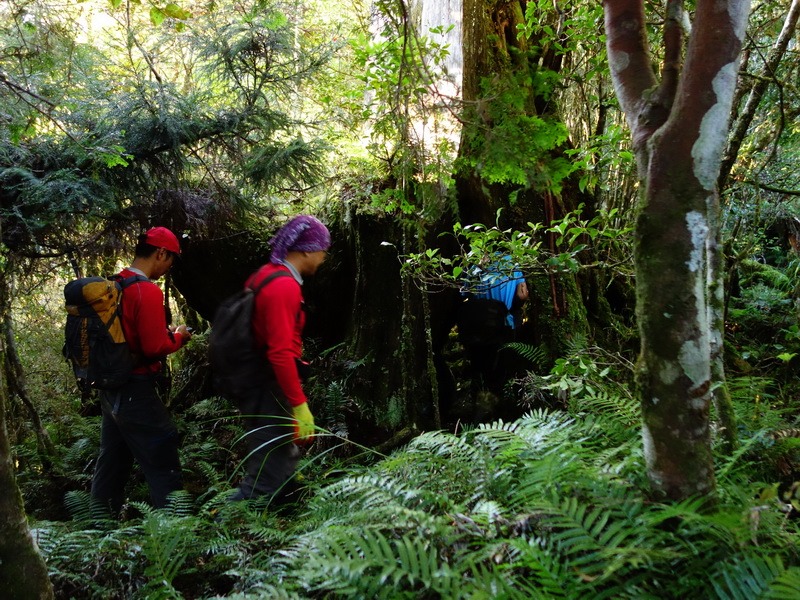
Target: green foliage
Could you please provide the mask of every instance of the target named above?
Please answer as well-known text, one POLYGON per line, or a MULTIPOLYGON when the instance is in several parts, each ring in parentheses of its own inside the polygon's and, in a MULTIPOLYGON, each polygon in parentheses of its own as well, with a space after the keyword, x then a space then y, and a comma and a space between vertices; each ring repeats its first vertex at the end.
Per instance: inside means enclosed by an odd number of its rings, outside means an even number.
MULTIPOLYGON (((49 0, 36 0, 0 12, 5 26, 0 41, 1 48, 27 47, 23 57, 5 64, 0 87, 0 109, 12 122, 7 134, 0 136, 0 180, 5 191, 0 207, 10 251, 63 252, 78 247, 94 228, 110 221, 123 229, 132 222, 151 219, 156 190, 201 190, 223 207, 252 206, 254 198, 269 194, 289 199, 319 182, 325 170, 322 157, 330 148, 307 129, 297 91, 329 60, 331 45, 297 36, 297 23, 284 12, 285 6, 270 2, 239 0, 202 6, 202 18, 191 18, 199 6, 180 3, 131 3, 116 7, 92 1, 64 10, 48 10, 49 0), (88 27, 93 39, 82 43, 88 27)), ((201 220, 207 221, 213 211, 208 206, 201 220)))
POLYGON ((145 540, 143 551, 148 563, 144 572, 150 583, 143 589, 149 598, 182 598, 181 594, 175 589, 173 583, 181 569, 184 576, 188 574, 184 566, 193 545, 197 544, 198 539, 190 533, 194 529, 190 518, 176 518, 159 511, 148 511, 142 523, 145 540))
POLYGON ((563 123, 555 119, 532 114, 529 104, 531 96, 548 97, 556 79, 556 73, 537 71, 532 75, 528 73, 488 77, 482 81, 482 96, 475 113, 470 113, 466 118, 476 125, 466 128, 457 168, 475 173, 489 183, 511 184, 520 188, 542 190, 557 194, 561 191, 563 182, 574 170, 572 162, 555 152, 567 139, 567 130, 563 123))
POLYGON ((444 37, 450 30, 435 27, 426 36, 418 32, 404 3, 396 0, 383 0, 375 4, 371 31, 354 37, 352 47, 357 72, 366 89, 361 104, 361 121, 368 125, 369 139, 365 149, 373 161, 377 161, 372 170, 379 179, 389 184, 370 196, 371 208, 388 212, 415 227, 422 227, 437 220, 450 205, 448 189, 452 183, 452 169, 455 153, 457 134, 453 132, 452 114, 454 101, 437 89, 449 78, 441 69, 450 51, 444 37))
MULTIPOLYGON (((194 502, 188 494, 176 494, 169 509, 155 511, 140 503, 133 503, 141 515, 121 524, 96 520, 85 492, 68 494, 66 501, 74 517, 73 523, 42 522, 36 532, 57 589, 74 597, 255 597, 298 598, 311 596, 396 598, 439 597, 567 598, 740 597, 790 598, 796 589, 800 557, 796 551, 797 523, 785 514, 795 491, 778 486, 779 456, 785 461, 799 446, 764 433, 781 422, 771 407, 747 401, 766 392, 769 380, 731 381, 731 387, 744 429, 742 450, 732 457, 718 457, 720 501, 717 512, 707 513, 702 498, 669 505, 652 502, 644 475, 637 405, 623 385, 631 366, 624 361, 576 342, 576 355, 555 367, 545 385, 585 378, 584 386, 572 385, 564 410, 535 409, 517 421, 485 424, 454 433, 440 431, 424 433, 388 457, 372 456, 371 466, 332 464, 322 455, 304 463, 301 472, 310 491, 305 502, 292 508, 264 511, 255 504, 225 502, 226 483, 211 478, 217 489, 194 502), (774 462, 763 461, 771 440, 774 462)), ((214 423, 215 436, 226 430, 214 417, 225 412, 215 399, 194 406, 191 436, 214 423)), ((200 456, 206 451, 190 442, 189 454, 200 456)), ((202 458, 217 462, 211 451, 202 458)))
MULTIPOLYGON (((573 350, 567 357, 557 359, 547 375, 533 378, 537 386, 552 393, 565 400, 584 399, 588 397, 599 400, 598 396, 603 396, 608 390, 613 390, 613 396, 619 400, 625 399, 626 404, 633 403, 633 396, 627 386, 632 381, 633 367, 625 358, 618 354, 608 352, 598 347, 585 348, 585 340, 577 339, 571 342, 573 350)), ((639 413, 628 408, 623 411, 634 421, 638 420, 639 413)))
POLYGON ((528 222, 528 230, 521 231, 475 224, 463 226, 460 222, 454 225, 452 234, 444 233, 440 235, 452 235, 460 245, 460 252, 451 257, 445 256, 436 248, 428 248, 422 252, 406 254, 403 258, 403 272, 425 282, 430 287, 462 287, 465 277, 477 268, 483 268, 492 256, 510 256, 509 268, 520 269, 528 276, 536 274, 574 273, 586 268, 599 267, 615 269, 616 265, 603 262, 588 265, 583 259, 590 247, 595 256, 608 257, 626 252, 624 247, 632 232, 629 226, 618 227, 614 225, 618 210, 601 211, 591 219, 582 218, 583 204, 578 209, 567 214, 560 220, 547 225, 528 222), (548 236, 554 236, 554 242, 561 251, 557 253, 549 251, 545 242, 548 236))
MULTIPOLYGON (((317 493, 306 512, 320 524, 303 534, 274 564, 284 581, 297 581, 305 591, 387 598, 410 597, 432 590, 445 597, 469 597, 504 588, 511 597, 548 597, 556 590, 563 592, 554 597, 639 597, 659 594, 659 590, 694 593, 706 586, 703 568, 742 562, 754 565, 760 558, 758 547, 741 548, 735 540, 748 533, 746 524, 737 535, 735 521, 725 521, 732 538, 712 532, 722 523, 715 517, 702 517, 699 501, 674 507, 652 506, 637 499, 624 475, 615 469, 605 470, 590 458, 605 446, 593 419, 574 419, 558 413, 535 413, 513 424, 496 423, 456 436, 439 432, 421 435, 404 450, 374 466, 368 474, 349 476, 317 493), (692 545, 703 548, 703 560, 685 554, 692 545), (678 531, 665 531, 659 526, 669 520, 678 531), (670 575, 663 581, 653 575, 662 570, 670 575), (516 587, 526 578, 528 587, 516 587)), ((631 441, 637 437, 635 431, 620 420, 614 429, 631 441)), ((734 589, 740 582, 727 582, 725 589, 734 589)), ((609 422, 599 428, 607 433, 609 422)))
POLYGON ((729 331, 727 350, 727 361, 733 373, 748 373, 755 369, 759 372, 767 368, 776 380, 792 386, 798 356, 800 352, 800 328, 797 321, 794 265, 791 261, 781 265, 770 264, 750 259, 742 259, 735 274, 738 284, 736 294, 730 298, 728 311, 729 331))
MULTIPOLYGON (((73 521, 39 521, 34 532, 61 598, 166 597, 591 598, 794 598, 799 594, 797 438, 776 434, 797 422, 794 394, 800 335, 793 311, 797 265, 775 260, 779 248, 756 235, 745 253, 770 262, 736 261, 743 290, 730 304, 731 389, 740 428, 741 446, 733 455, 716 456, 720 504, 710 515, 699 498, 668 506, 649 499, 639 433, 640 410, 629 388, 631 366, 624 357, 576 337, 571 353, 554 361, 546 375, 531 374, 519 383, 530 413, 514 422, 495 422, 453 432, 427 432, 387 457, 371 451, 361 465, 336 461, 347 411, 375 411, 371 398, 349 398, 343 380, 314 383, 324 432, 300 468, 309 493, 296 506, 276 508, 224 501, 241 459, 239 418, 221 398, 200 399, 178 417, 188 494, 178 494, 163 512, 147 508, 141 479, 132 483, 123 523, 97 518, 85 492, 98 442, 97 420, 76 417, 77 401, 53 342, 42 343, 32 332, 52 332, 54 321, 37 312, 38 297, 22 286, 21 346, 33 396, 60 454, 56 483, 42 475, 27 426, 19 425, 14 452, 29 507, 67 488, 64 504, 73 521)), ((58 248, 63 228, 82 235, 90 220, 137 204, 158 186, 213 184, 223 197, 281 196, 304 188, 324 174, 318 155, 328 147, 296 124, 309 108, 300 100, 329 54, 324 28, 313 31, 271 3, 192 4, 193 20, 182 5, 111 1, 116 9, 131 8, 133 20, 117 31, 122 55, 77 42, 64 11, 41 11, 2 30, 3 48, 26 48, 26 60, 3 69, 45 99, 39 104, 3 85, 0 151, 4 233, 13 244, 34 233, 29 249, 58 248), (299 52, 312 37, 325 41, 312 53, 299 52)), ((386 210, 423 231, 446 207, 452 172, 453 142, 418 140, 412 122, 432 116, 430 67, 444 61, 449 51, 435 30, 428 39, 416 35, 401 3, 380 2, 381 35, 349 46, 363 68, 340 68, 360 75, 370 94, 328 73, 322 111, 356 128, 355 111, 372 124, 368 150, 387 184, 371 195, 372 209, 386 210)), ((476 154, 462 164, 488 181, 557 192, 576 167, 583 171, 579 187, 608 203, 616 173, 632 168, 615 124, 565 159, 555 157, 568 132, 556 118, 533 117, 527 100, 562 93, 553 74, 540 72, 486 82, 467 143, 476 154)), ((461 254, 449 259, 433 248, 404 256, 406 269, 428 284, 458 286, 468 272, 496 254, 511 256, 528 273, 575 273, 590 249, 605 268, 626 272, 630 250, 626 210, 612 209, 589 218, 577 212, 521 232, 482 225, 455 226, 461 254), (551 236, 561 249, 551 252, 543 237, 551 236)), ((568 60, 597 41, 599 3, 564 6, 564 30, 534 16, 553 3, 529 2, 523 34, 535 51, 562 53, 576 88, 597 73, 602 58, 579 67, 568 60)), ((793 149, 788 149, 762 173, 791 183, 793 149)), ((539 371, 548 360, 542 347, 515 346, 539 371)), ((397 426, 403 407, 397 410, 374 416, 397 426)), ((778 120, 772 113, 755 126, 762 132, 778 120)), ((752 148, 742 166, 758 162, 759 148, 752 148)), ((4 244, 0 259, 5 272, 10 246, 4 244)), ((136 214, 151 214, 148 200, 136 214)))
MULTIPOLYGON (((179 22, 189 19, 192 16, 190 12, 174 3, 169 3, 161 7, 155 4, 151 4, 149 12, 150 21, 153 25, 158 26, 162 24, 165 19, 169 18, 178 21, 175 25, 177 31, 184 31, 184 23, 179 22)), ((117 7, 121 2, 121 0, 112 0, 112 6, 117 7)))
POLYGON ((225 580, 224 571, 235 565, 237 554, 247 542, 243 536, 235 541, 230 538, 231 531, 218 532, 208 519, 193 516, 194 507, 186 494, 175 493, 169 508, 155 511, 143 504, 136 504, 144 516, 122 526, 109 520, 98 520, 92 512, 88 494, 74 493, 67 496, 67 502, 76 519, 74 524, 44 523, 39 531, 39 545, 52 559, 50 566, 51 577, 57 587, 76 598, 124 597, 181 598, 186 594, 195 597, 212 595, 214 584, 225 580), (91 523, 97 524, 100 528, 92 528, 91 523))

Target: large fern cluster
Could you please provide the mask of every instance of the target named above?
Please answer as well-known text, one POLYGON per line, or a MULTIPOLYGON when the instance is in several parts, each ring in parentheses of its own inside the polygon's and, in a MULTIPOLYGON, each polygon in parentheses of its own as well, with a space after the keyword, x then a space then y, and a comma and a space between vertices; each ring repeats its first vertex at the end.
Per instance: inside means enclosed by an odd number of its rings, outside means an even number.
POLYGON ((608 425, 594 417, 540 411, 513 423, 498 422, 456 435, 440 432, 425 433, 410 443, 408 447, 368 469, 357 469, 319 491, 309 503, 303 520, 285 548, 265 554, 248 566, 261 572, 261 579, 248 577, 252 592, 269 585, 308 597, 407 598, 618 598, 797 597, 800 587, 795 524, 786 520, 775 504, 760 506, 739 495, 712 514, 704 514, 702 500, 670 505, 651 503, 643 495, 641 454, 636 428, 628 429, 627 439, 619 444, 619 431, 609 436, 608 425))
POLYGON ((176 495, 170 509, 158 512, 136 504, 143 516, 116 530, 97 520, 84 493, 69 496, 69 507, 76 520, 72 525, 45 524, 37 533, 57 588, 70 597, 399 598, 797 598, 800 593, 800 561, 796 512, 767 486, 752 479, 766 472, 750 463, 753 449, 765 445, 762 432, 744 440, 741 449, 732 456, 718 458, 719 499, 712 512, 704 499, 666 505, 649 500, 633 399, 596 389, 571 402, 571 411, 537 410, 512 423, 496 422, 457 433, 427 432, 399 451, 365 465, 330 470, 330 465, 312 456, 302 471, 311 489, 301 504, 285 509, 225 501, 225 483, 216 480, 197 506, 185 495, 176 495))

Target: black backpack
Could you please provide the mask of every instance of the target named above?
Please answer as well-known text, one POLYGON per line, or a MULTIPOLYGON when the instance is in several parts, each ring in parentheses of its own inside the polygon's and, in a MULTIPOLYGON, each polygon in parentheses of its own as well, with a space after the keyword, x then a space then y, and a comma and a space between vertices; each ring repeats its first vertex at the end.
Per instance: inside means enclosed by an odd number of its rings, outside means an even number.
POLYGON ((462 301, 459 307, 457 317, 458 339, 463 345, 493 345, 507 342, 511 329, 507 324, 506 318, 509 311, 505 304, 501 301, 493 299, 479 298, 470 295, 462 301))
POLYGON ((255 299, 260 291, 275 278, 285 276, 292 277, 290 272, 281 270, 273 273, 266 277, 254 288, 248 287, 226 299, 216 310, 209 339, 209 358, 216 392, 237 403, 248 390, 261 385, 269 379, 270 368, 263 356, 263 350, 257 347, 253 334, 252 321, 255 299))
POLYGON ((70 363, 81 391, 86 393, 92 388, 105 390, 114 389, 126 383, 136 363, 136 358, 130 350, 125 338, 121 318, 121 308, 122 290, 139 281, 150 281, 147 277, 136 275, 124 278, 117 275, 109 278, 95 276, 76 279, 66 284, 64 288, 65 306, 67 314, 63 354, 70 363))

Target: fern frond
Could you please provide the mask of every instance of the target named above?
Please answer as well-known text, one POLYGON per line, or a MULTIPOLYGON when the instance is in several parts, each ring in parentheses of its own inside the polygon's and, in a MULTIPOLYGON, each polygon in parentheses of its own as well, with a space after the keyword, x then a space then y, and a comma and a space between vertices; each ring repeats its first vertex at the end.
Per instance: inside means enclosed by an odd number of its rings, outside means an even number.
POLYGON ((639 434, 622 443, 605 448, 599 448, 591 462, 598 474, 618 481, 628 488, 637 477, 643 477, 645 472, 644 461, 642 453, 642 443, 639 434))
POLYGON ((576 401, 580 408, 591 414, 598 414, 616 418, 620 427, 626 430, 637 429, 641 421, 641 408, 639 400, 635 397, 630 395, 612 394, 605 390, 597 390, 590 388, 576 401))
POLYGON ((720 462, 717 472, 718 479, 726 478, 734 472, 736 467, 748 468, 743 463, 743 458, 757 445, 765 438, 765 432, 762 432, 741 441, 740 446, 732 453, 727 453, 717 458, 720 462))
MULTIPOLYGON (((64 500, 65 507, 73 520, 80 524, 89 524, 99 515, 93 514, 91 498, 87 492, 80 490, 73 490, 65 493, 64 500)), ((110 519, 110 514, 105 516, 110 519)))
POLYGON ((228 401, 221 397, 217 396, 211 396, 190 405, 186 411, 187 416, 191 416, 201 420, 209 419, 210 420, 220 419, 220 415, 232 414, 232 410, 228 401))
POLYGON ((763 597, 768 600, 788 600, 800 598, 800 567, 796 566, 792 566, 781 573, 771 582, 763 597))
POLYGON ((443 457, 460 462, 466 462, 468 463, 474 459, 476 455, 476 451, 463 436, 458 436, 442 431, 434 431, 432 432, 426 432, 418 436, 409 442, 405 452, 412 454, 425 455, 430 454, 434 456, 443 457))
POLYGON ((476 430, 470 431, 465 433, 465 439, 472 441, 477 446, 483 446, 493 451, 506 451, 520 448, 526 445, 520 437, 518 432, 523 429, 523 425, 519 421, 505 422, 501 420, 490 424, 479 424, 476 430))
MULTIPOLYGON (((712 585, 717 597, 723 600, 747 600, 751 598, 761 598, 770 589, 772 584, 785 570, 780 557, 752 556, 744 556, 723 565, 712 577, 712 585)), ((795 594, 800 588, 796 588, 794 598, 799 597, 795 594)))
POLYGON ((195 551, 198 542, 196 519, 192 518, 171 516, 168 511, 152 510, 142 520, 142 529, 144 536, 142 547, 147 560, 145 572, 149 579, 147 586, 149 597, 170 598, 182 598, 172 583, 191 554, 195 551))
POLYGON ((576 479, 576 475, 581 469, 580 463, 570 457, 551 454, 527 463, 525 468, 520 470, 513 486, 509 488, 505 503, 513 513, 523 513, 539 503, 553 491, 560 481, 576 479))
MULTIPOLYGON (((99 428, 97 428, 97 433, 83 436, 78 438, 69 446, 62 459, 65 465, 84 465, 88 463, 89 457, 94 458, 100 444, 99 439, 99 428)), ((87 479, 90 474, 88 472, 87 479)))
POLYGON ((186 490, 177 490, 171 493, 170 493, 167 499, 168 503, 167 509, 169 514, 174 517, 184 517, 193 515, 195 509, 192 497, 186 490))
POLYGON ((547 547, 561 555, 568 566, 588 578, 608 579, 620 572, 625 573, 634 568, 649 566, 664 554, 659 548, 666 535, 653 529, 643 533, 640 521, 618 510, 589 505, 573 497, 549 505, 545 504, 540 507, 539 527, 547 547))
MULTIPOLYGON (((236 593, 224 596, 228 600, 261 600, 267 598, 270 600, 306 600, 307 596, 299 594, 295 592, 286 590, 284 585, 272 585, 260 583, 247 588, 247 592, 236 593)), ((233 570, 229 572, 230 576, 234 577, 241 580, 247 575, 233 570)))
POLYGON ((360 510, 366 508, 377 507, 388 502, 405 506, 412 506, 420 496, 418 490, 392 478, 370 473, 365 474, 347 477, 321 490, 318 494, 318 502, 334 502, 345 503, 350 510, 360 510))
POLYGON ((549 435, 569 428, 569 426, 576 420, 564 411, 552 410, 542 408, 531 411, 518 420, 518 427, 528 434, 533 434, 538 431, 542 431, 549 435))
POLYGON ((579 355, 588 348, 588 337, 586 333, 576 332, 574 334, 568 337, 565 351, 564 354, 570 356, 575 355, 579 355))
POLYGON ((774 399, 774 393, 771 391, 776 383, 772 378, 750 375, 742 377, 729 377, 726 382, 727 387, 735 406, 751 406, 754 400, 761 399, 767 404, 774 399))
POLYGON ((439 557, 440 549, 431 540, 407 535, 399 537, 387 536, 384 532, 369 528, 345 528, 331 528, 315 538, 299 563, 292 567, 301 570, 302 578, 309 591, 331 592, 366 598, 415 598, 424 591, 452 591, 461 581, 461 574, 453 571, 439 557))
POLYGON ((511 539, 508 545, 509 561, 515 571, 523 573, 525 584, 520 586, 530 599, 567 599, 576 597, 574 576, 559 559, 558 555, 551 552, 543 546, 539 539, 519 538, 511 539))
POLYGON ((512 342, 503 346, 512 350, 540 370, 545 369, 549 359, 547 348, 542 344, 537 346, 516 342, 512 342))

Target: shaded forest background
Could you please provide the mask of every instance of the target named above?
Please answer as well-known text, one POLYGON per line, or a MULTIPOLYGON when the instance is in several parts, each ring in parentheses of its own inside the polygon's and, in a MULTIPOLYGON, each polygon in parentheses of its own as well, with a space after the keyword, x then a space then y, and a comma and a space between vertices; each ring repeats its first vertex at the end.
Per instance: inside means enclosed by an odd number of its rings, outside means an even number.
MULTIPOLYGON (((0 236, 3 402, 9 453, 24 506, 59 597, 206 597, 239 593, 379 597, 461 597, 468 590, 501 590, 495 597, 575 597, 600 590, 612 598, 702 589, 705 596, 731 597, 755 580, 765 597, 790 597, 799 587, 796 526, 800 500, 797 468, 800 343, 798 268, 797 4, 756 3, 752 7, 718 180, 724 319, 724 381, 735 413, 730 421, 713 405, 710 418, 716 477, 715 508, 690 495, 671 508, 647 481, 635 368, 638 350, 633 238, 643 185, 633 141, 607 65, 602 4, 576 2, 345 3, 247 1, 181 2, 13 0, 0 5, 0 236), (60 351, 63 333, 62 286, 78 274, 109 274, 128 261, 138 232, 162 224, 182 235, 183 258, 163 284, 175 322, 188 322, 198 333, 183 354, 170 359, 170 407, 180 426, 187 493, 164 515, 147 507, 144 480, 133 480, 124 524, 92 523, 86 498, 100 430, 94 398, 79 393, 60 351), (205 339, 215 307, 269 256, 268 239, 287 217, 310 211, 328 223, 334 239, 329 260, 303 288, 309 310, 305 351, 316 367, 309 394, 321 433, 300 469, 309 491, 301 504, 283 513, 226 506, 220 498, 235 484, 242 454, 237 414, 210 386, 205 339), (512 255, 532 290, 518 344, 503 350, 510 381, 501 393, 489 393, 475 380, 454 329, 463 275, 497 253, 512 255)), ((658 3, 646 2, 647 35, 657 73, 671 56, 662 36, 673 15, 658 3)))

